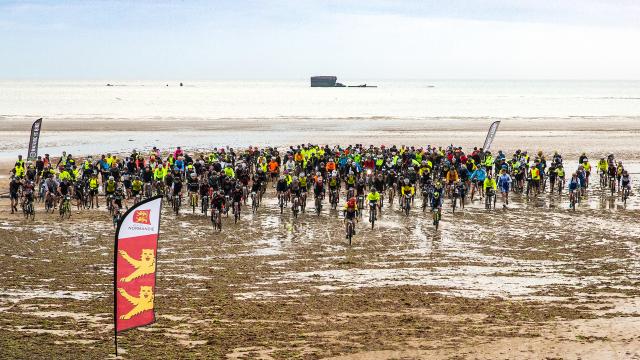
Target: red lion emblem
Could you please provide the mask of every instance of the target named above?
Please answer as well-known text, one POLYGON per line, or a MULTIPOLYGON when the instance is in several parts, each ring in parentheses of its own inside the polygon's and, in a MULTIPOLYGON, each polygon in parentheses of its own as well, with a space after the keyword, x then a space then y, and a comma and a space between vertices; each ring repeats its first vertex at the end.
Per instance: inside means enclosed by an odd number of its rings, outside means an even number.
POLYGON ((133 222, 143 224, 150 225, 150 209, 146 209, 148 210, 138 210, 134 211, 133 218, 133 222))

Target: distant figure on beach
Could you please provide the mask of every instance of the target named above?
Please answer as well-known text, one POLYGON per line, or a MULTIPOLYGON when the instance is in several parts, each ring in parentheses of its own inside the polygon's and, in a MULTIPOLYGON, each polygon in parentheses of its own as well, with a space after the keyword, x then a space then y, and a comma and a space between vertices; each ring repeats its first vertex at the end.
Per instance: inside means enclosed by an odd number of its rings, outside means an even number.
POLYGON ((183 85, 182 81, 181 83, 180 81, 180 87, 184 86, 183 85))

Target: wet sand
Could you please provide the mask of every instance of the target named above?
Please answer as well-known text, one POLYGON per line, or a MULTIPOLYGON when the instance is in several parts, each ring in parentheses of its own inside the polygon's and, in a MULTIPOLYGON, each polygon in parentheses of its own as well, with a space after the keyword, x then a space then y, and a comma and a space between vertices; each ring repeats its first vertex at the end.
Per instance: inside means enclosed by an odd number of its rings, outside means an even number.
MULTIPOLYGON (((515 196, 511 210, 485 211, 479 201, 454 214, 446 206, 440 230, 435 231, 428 213, 414 209, 409 217, 387 204, 374 230, 368 229, 366 212, 352 246, 347 246, 339 213, 325 209, 320 217, 308 213, 294 220, 288 210, 281 216, 271 189, 268 198, 255 216, 245 211, 239 224, 223 218, 223 233, 214 233, 207 218, 185 212, 176 217, 166 208, 159 245, 156 306, 158 319, 154 325, 124 333, 118 338, 123 359, 149 358, 312 359, 416 359, 420 358, 535 359, 632 359, 640 357, 640 216, 638 195, 631 198, 626 210, 621 203, 596 189, 575 213, 567 210, 566 197, 544 195, 532 201, 515 196)), ((56 216, 43 214, 39 206, 34 223, 8 213, 8 199, 0 200, 0 274, 0 358, 108 358, 113 355, 112 294, 113 229, 106 210, 74 212, 70 221, 59 222, 56 216)))
MULTIPOLYGON (((327 144, 401 144, 421 146, 432 145, 443 146, 455 144, 469 149, 483 144, 489 125, 496 120, 502 121, 492 147, 493 151, 500 149, 510 152, 520 149, 536 152, 540 150, 550 153, 557 150, 567 157, 577 157, 583 152, 595 156, 605 156, 613 152, 620 159, 640 159, 640 117, 503 118, 442 118, 404 119, 380 117, 374 118, 314 119, 304 118, 248 119, 186 119, 164 118, 114 119, 93 118, 89 119, 46 119, 40 141, 40 153, 48 153, 58 156, 63 150, 75 154, 92 154, 158 147, 163 148, 179 146, 190 149, 209 149, 216 146, 246 147, 250 145, 265 146, 285 146, 309 142, 327 144)), ((7 163, 16 158, 19 153, 25 154, 32 120, 0 119, 0 163, 7 163)))

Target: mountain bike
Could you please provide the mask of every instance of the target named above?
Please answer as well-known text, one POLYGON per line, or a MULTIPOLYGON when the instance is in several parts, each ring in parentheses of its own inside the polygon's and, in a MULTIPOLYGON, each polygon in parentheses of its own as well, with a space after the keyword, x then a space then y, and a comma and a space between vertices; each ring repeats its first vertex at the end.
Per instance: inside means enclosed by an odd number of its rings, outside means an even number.
POLYGON ((630 194, 630 190, 629 185, 625 185, 627 186, 623 186, 622 195, 622 201, 625 207, 628 198, 630 194))
POLYGON ((221 231, 221 211, 220 211, 215 207, 211 209, 211 221, 215 232, 215 230, 221 231))
POLYGON ((389 186, 388 193, 388 201, 390 206, 393 206, 393 202, 395 194, 395 190, 394 186, 389 186))
POLYGON ((371 224, 371 229, 375 228, 374 227, 374 224, 376 220, 376 215, 377 205, 375 201, 370 201, 369 206, 369 221, 371 224))
POLYGON ((35 214, 34 201, 33 196, 26 196, 26 198, 24 202, 23 203, 23 211, 25 218, 25 219, 29 219, 34 220, 35 216, 35 214))
POLYGON ((306 207, 307 195, 306 191, 303 191, 301 195, 300 204, 302 214, 303 213, 305 213, 306 207))
POLYGON ((284 210, 285 202, 285 195, 282 191, 278 196, 278 205, 280 209, 280 213, 282 214, 284 210))
POLYGON ((299 210, 299 205, 300 201, 298 196, 295 196, 292 201, 292 211, 295 219, 296 218, 297 218, 299 210))
POLYGON ((331 208, 335 210, 337 207, 339 199, 339 196, 337 190, 333 189, 330 192, 330 200, 331 208))
POLYGON ((346 228, 346 236, 350 246, 352 243, 352 237, 354 236, 355 232, 355 226, 354 219, 348 220, 350 219, 345 219, 346 223, 347 221, 346 228))
MULTIPOLYGON (((364 207, 364 195, 358 195, 357 198, 357 203, 358 209, 363 209, 364 207)), ((362 217, 362 211, 360 211, 359 214, 360 217, 362 217)))
POLYGON ((441 221, 442 212, 441 207, 438 207, 436 211, 432 211, 433 213, 433 225, 434 225, 436 230, 438 230, 440 219, 441 221))
POLYGON ((319 216, 321 214, 322 204, 322 195, 319 195, 315 196, 315 208, 316 214, 319 216))
POLYGON ((257 211, 258 207, 259 203, 258 204, 259 199, 259 195, 255 192, 252 192, 251 194, 251 198, 252 212, 254 215, 257 211))
POLYGON ((570 206, 570 210, 571 208, 574 212, 576 209, 576 204, 579 198, 579 197, 577 194, 577 190, 571 190, 569 194, 570 206))
POLYGON ((404 204, 403 209, 407 217, 409 214, 412 201, 412 197, 410 193, 408 193, 404 195, 404 204))
POLYGON ((494 189, 490 188, 486 190, 485 207, 487 209, 495 209, 496 199, 496 192, 494 189))
POLYGON ((208 212, 209 204, 209 195, 203 195, 201 199, 201 213, 205 215, 205 217, 208 212))
POLYGON ((195 210, 198 205, 198 194, 194 192, 190 192, 189 197, 190 195, 190 205, 192 208, 192 214, 195 214, 195 210))
POLYGON ((233 204, 234 222, 235 223, 237 223, 238 222, 240 218, 241 206, 240 202, 234 202, 233 204))
POLYGON ((181 198, 180 194, 174 194, 172 198, 172 207, 175 214, 176 215, 178 215, 180 210, 181 204, 181 198))
POLYGON ((70 197, 69 195, 65 195, 60 205, 59 214, 60 212, 60 218, 63 219, 66 217, 67 219, 70 218, 71 214, 70 203, 70 197))
POLYGON ((121 214, 120 207, 116 206, 115 206, 113 211, 112 220, 114 228, 116 228, 121 218, 121 214))

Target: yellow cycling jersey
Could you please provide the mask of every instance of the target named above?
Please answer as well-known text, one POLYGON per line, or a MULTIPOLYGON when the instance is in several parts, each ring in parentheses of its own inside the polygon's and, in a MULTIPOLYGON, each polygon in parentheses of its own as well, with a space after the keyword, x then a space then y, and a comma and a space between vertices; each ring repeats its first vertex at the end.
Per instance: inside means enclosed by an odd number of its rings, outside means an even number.
POLYGON ((142 189, 142 185, 143 185, 142 181, 138 180, 134 180, 132 183, 132 190, 136 191, 140 191, 142 189))
POLYGON ((606 161, 601 161, 603 160, 599 161, 597 165, 597 169, 602 171, 605 172, 607 171, 608 165, 606 161))
POLYGON ((491 188, 495 190, 497 189, 497 185, 495 180, 494 179, 486 178, 484 181, 484 186, 483 186, 485 190, 489 188, 491 188))
POLYGON ((379 201, 380 199, 380 193, 376 192, 370 192, 367 197, 367 200, 370 201, 379 201))
POLYGON ((89 185, 90 189, 94 189, 92 190, 98 189, 98 182, 97 178, 92 178, 91 180, 90 178, 89 185))
POLYGON ((409 193, 412 195, 414 195, 415 191, 415 188, 412 186, 410 185, 406 186, 406 185, 401 187, 401 194, 404 195, 406 194, 404 193, 409 193))
POLYGON ((109 192, 114 192, 115 190, 116 185, 115 181, 107 181, 106 186, 106 191, 109 192))

